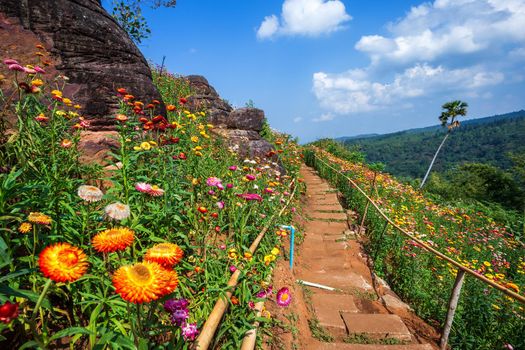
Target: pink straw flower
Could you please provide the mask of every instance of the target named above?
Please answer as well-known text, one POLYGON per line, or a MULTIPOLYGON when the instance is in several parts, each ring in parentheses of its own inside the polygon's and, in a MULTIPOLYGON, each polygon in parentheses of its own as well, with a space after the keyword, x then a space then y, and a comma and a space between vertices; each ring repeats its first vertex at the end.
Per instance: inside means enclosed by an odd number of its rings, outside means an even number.
POLYGON ((253 201, 255 200, 260 202, 264 199, 258 194, 246 193, 244 194, 237 194, 237 196, 244 199, 248 201, 253 201))
POLYGON ((288 306, 291 302, 292 298, 291 294, 288 288, 287 287, 283 287, 277 292, 276 301, 278 306, 284 307, 288 306))
POLYGON ((12 64, 8 66, 9 71, 10 70, 23 72, 25 71, 24 67, 20 66, 22 65, 16 64, 12 64))
POLYGON ((2 62, 7 65, 11 65, 15 64, 19 65, 19 62, 13 59, 6 59, 2 62))
POLYGON ((143 182, 140 182, 135 184, 135 189, 140 192, 145 193, 149 193, 152 187, 151 185, 143 182))
POLYGON ((249 175, 246 175, 246 179, 250 181, 252 181, 256 179, 256 176, 251 174, 247 174, 249 175))
POLYGON ((165 191, 157 186, 156 185, 152 185, 147 193, 152 196, 156 197, 161 196, 163 195, 165 191))

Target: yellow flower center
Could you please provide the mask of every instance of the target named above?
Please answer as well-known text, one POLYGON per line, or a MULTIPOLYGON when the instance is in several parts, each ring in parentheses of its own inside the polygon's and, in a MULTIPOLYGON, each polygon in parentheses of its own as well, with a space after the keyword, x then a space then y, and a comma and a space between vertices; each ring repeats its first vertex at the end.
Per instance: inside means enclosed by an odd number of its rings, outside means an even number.
POLYGON ((285 293, 281 295, 281 300, 283 301, 287 301, 289 299, 289 295, 286 293, 285 293))
POLYGON ((142 264, 135 264, 129 271, 129 276, 132 281, 137 284, 143 285, 147 284, 150 280, 152 276, 150 271, 147 267, 142 264))

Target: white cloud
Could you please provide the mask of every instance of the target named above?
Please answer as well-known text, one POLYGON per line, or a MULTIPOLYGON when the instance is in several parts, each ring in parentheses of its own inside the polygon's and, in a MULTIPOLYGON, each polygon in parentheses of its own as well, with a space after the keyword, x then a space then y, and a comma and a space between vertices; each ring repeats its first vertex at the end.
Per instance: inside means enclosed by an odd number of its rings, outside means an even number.
POLYGON ((334 119, 336 117, 333 114, 329 113, 324 113, 326 114, 322 114, 319 118, 313 118, 312 121, 317 122, 321 122, 330 121, 334 119))
POLYGON ((384 83, 372 80, 367 71, 357 69, 338 74, 329 74, 321 72, 313 74, 313 91, 322 106, 328 110, 343 114, 366 112, 398 105, 400 100, 410 99, 424 96, 439 92, 453 91, 458 92, 468 91, 474 89, 497 84, 504 80, 504 74, 497 72, 487 72, 478 67, 457 69, 447 69, 442 66, 431 66, 427 64, 416 64, 415 66, 405 69, 402 73, 396 74, 392 81, 384 83))
POLYGON ((293 120, 294 123, 298 123, 302 121, 304 119, 301 117, 295 117, 293 120))
POLYGON ((522 26, 525 21, 525 0, 437 0, 433 3, 426 3, 412 8, 405 17, 398 21, 389 25, 391 35, 387 37, 376 35, 363 36, 355 45, 355 49, 369 54, 374 64, 384 61, 396 62, 407 64, 424 61, 430 62, 449 55, 458 55, 492 50, 496 47, 502 47, 506 44, 525 42, 525 31, 522 26))
POLYGON ((265 17, 257 32, 257 37, 260 39, 264 39, 272 37, 278 30, 279 28, 279 22, 278 18, 274 15, 273 15, 265 17))
POLYGON ((285 0, 283 4, 280 19, 275 15, 265 17, 257 32, 258 39, 266 39, 278 35, 298 35, 314 37, 324 34, 328 34, 342 29, 345 23, 351 20, 351 16, 347 14, 344 4, 339 0, 285 0))
POLYGON ((516 80, 523 75, 523 58, 525 54, 525 0, 436 0, 413 7, 403 18, 387 25, 388 35, 371 34, 362 37, 355 45, 356 50, 366 53, 370 59, 369 67, 351 69, 341 73, 316 72, 313 76, 313 91, 321 106, 330 112, 341 114, 361 113, 387 108, 392 112, 405 106, 417 107, 432 98, 446 96, 485 97, 492 96, 496 85, 516 80))

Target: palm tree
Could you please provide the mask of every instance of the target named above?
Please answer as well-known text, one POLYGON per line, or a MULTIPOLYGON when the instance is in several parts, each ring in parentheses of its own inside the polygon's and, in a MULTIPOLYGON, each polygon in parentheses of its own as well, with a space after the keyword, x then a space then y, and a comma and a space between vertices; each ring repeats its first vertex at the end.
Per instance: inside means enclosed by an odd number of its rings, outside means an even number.
POLYGON ((447 127, 447 132, 436 152, 424 177, 420 185, 420 189, 424 186, 432 167, 443 145, 450 134, 457 126, 458 128, 460 124, 456 117, 461 116, 465 116, 467 112, 468 103, 458 100, 448 102, 442 105, 443 110, 439 118, 443 127, 447 127))

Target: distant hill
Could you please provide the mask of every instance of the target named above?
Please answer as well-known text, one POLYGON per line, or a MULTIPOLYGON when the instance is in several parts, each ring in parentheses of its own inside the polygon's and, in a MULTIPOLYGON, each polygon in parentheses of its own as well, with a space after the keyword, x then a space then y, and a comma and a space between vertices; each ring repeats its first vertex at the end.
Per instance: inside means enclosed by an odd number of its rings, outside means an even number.
MULTIPOLYGON (((462 121, 460 127, 454 131, 447 140, 436 161, 433 170, 440 172, 466 162, 475 162, 488 163, 506 170, 512 165, 506 154, 510 152, 525 152, 525 109, 515 112, 483 118, 462 121)), ((358 147, 366 156, 367 162, 383 162, 386 166, 385 170, 397 176, 416 178, 422 178, 439 144, 446 133, 446 129, 437 124, 436 126, 414 129, 383 135, 367 135, 351 137, 345 137, 336 139, 351 148, 358 147)))

